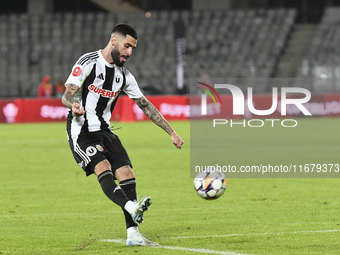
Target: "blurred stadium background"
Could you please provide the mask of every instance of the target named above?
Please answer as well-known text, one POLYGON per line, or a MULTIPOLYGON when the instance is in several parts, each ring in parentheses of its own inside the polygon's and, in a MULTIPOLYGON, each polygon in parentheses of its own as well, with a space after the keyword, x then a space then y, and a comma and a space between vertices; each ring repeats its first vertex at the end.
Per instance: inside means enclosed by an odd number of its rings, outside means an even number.
MULTIPOLYGON (((67 78, 74 63, 84 53, 105 47, 112 29, 116 23, 124 22, 132 25, 139 33, 138 48, 134 53, 133 59, 125 65, 134 74, 146 94, 175 94, 179 92, 176 88, 176 51, 174 35, 174 22, 181 19, 185 24, 186 54, 186 77, 207 77, 258 78, 306 77, 324 79, 321 89, 311 86, 310 91, 336 92, 340 88, 335 79, 324 78, 340 78, 340 50, 338 46, 340 39, 340 0, 296 0, 210 0, 153 1, 141 0, 110 1, 100 0, 71 0, 67 1, 47 0, 18 0, 16 1, 0 1, 0 98, 37 97, 38 86, 45 75, 50 75, 52 82, 67 78)), ((271 92, 270 87, 262 88, 261 93, 271 92)))
MULTIPOLYGON (((0 8, 0 123, 12 123, 65 121, 68 112, 59 98, 38 98, 38 87, 44 76, 50 75, 53 85, 60 79, 66 80, 74 63, 82 54, 105 47, 115 24, 125 22, 134 26, 139 34, 138 47, 125 65, 135 76, 145 94, 168 120, 188 120, 190 116, 189 78, 229 78, 252 81, 256 79, 271 80, 274 87, 287 86, 307 87, 312 93, 312 98, 306 107, 316 116, 333 116, 338 118, 300 118, 298 128, 290 129, 266 127, 259 129, 228 128, 224 133, 227 140, 225 158, 233 165, 259 165, 267 162, 273 165, 308 164, 338 164, 339 146, 337 131, 340 119, 340 0, 19 0, 9 1, 1 0, 0 8), (185 69, 184 89, 178 89, 177 71, 178 57, 175 36, 175 24, 184 23, 185 53, 181 55, 186 62, 185 69)), ((80 168, 76 165, 68 148, 64 123, 0 125, 1 180, 0 191, 0 254, 137 254, 189 254, 189 249, 217 249, 216 253, 233 254, 228 250, 249 254, 339 254, 339 178, 275 178, 229 178, 227 194, 212 204, 196 196, 189 176, 190 154, 206 134, 218 134, 204 130, 198 140, 192 138, 194 121, 173 121, 172 125, 186 142, 182 151, 175 150, 162 130, 148 122, 119 123, 117 131, 133 160, 140 194, 151 194, 155 202, 142 231, 147 237, 171 248, 183 247, 184 251, 126 249, 120 244, 98 242, 110 238, 126 238, 125 233, 119 231, 124 223, 115 217, 122 212, 103 197, 96 181, 83 179, 80 168)), ((117 101, 112 120, 128 121, 145 120, 145 115, 126 96, 117 101)), ((252 85, 256 94, 253 99, 257 109, 267 109, 272 105, 271 86, 252 85)), ((214 153, 203 141, 200 145, 206 155, 214 153)), ((303 117, 301 112, 291 111, 286 118, 303 117)), ((282 118, 281 112, 277 111, 267 118, 282 118)), ((229 118, 222 112, 209 117, 229 118)), ((248 111, 242 118, 252 118, 248 111)))

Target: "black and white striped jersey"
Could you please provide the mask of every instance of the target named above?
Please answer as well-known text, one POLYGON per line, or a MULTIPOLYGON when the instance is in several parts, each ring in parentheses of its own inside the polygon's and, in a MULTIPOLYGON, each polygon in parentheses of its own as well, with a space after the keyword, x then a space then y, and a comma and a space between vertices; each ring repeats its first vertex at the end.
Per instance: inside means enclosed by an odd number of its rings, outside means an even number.
POLYGON ((70 109, 67 121, 68 127, 67 129, 69 137, 76 138, 82 132, 93 132, 101 130, 110 130, 110 119, 119 94, 122 90, 131 98, 139 98, 143 96, 133 75, 125 67, 119 67, 114 64, 108 63, 101 54, 101 50, 85 54, 81 56, 73 67, 71 72, 65 84, 74 84, 80 87, 74 96, 76 102, 83 106, 86 112, 83 116, 76 116, 70 109))

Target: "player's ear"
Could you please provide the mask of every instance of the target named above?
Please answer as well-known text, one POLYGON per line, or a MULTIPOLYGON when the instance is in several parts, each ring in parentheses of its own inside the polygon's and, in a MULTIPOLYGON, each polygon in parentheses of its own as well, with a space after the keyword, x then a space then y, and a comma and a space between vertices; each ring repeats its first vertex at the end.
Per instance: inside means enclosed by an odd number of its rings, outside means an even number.
POLYGON ((116 35, 112 35, 110 41, 112 46, 115 46, 116 42, 117 44, 118 39, 116 35))

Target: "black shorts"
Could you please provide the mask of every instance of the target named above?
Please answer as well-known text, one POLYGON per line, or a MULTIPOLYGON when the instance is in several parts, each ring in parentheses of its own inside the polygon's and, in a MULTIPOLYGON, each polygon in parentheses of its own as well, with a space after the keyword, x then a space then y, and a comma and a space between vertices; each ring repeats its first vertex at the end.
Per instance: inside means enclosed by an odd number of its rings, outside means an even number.
POLYGON ((93 174, 95 166, 100 162, 106 159, 110 162, 113 172, 119 168, 123 166, 128 165, 132 168, 132 164, 126 151, 117 135, 109 131, 95 131, 97 132, 82 133, 79 135, 77 140, 69 139, 69 143, 74 157, 76 161, 83 169, 86 173, 87 176, 93 174))

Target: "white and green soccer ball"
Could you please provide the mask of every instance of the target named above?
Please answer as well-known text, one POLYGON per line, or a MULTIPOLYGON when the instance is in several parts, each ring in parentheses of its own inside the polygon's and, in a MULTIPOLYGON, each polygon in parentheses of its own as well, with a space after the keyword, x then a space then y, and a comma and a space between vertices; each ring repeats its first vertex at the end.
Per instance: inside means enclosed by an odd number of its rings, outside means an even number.
POLYGON ((194 187, 196 191, 197 194, 201 197, 208 200, 213 200, 218 198, 222 196, 224 193, 226 189, 227 184, 227 180, 223 172, 213 172, 205 171, 197 174, 196 178, 194 180, 194 187))

